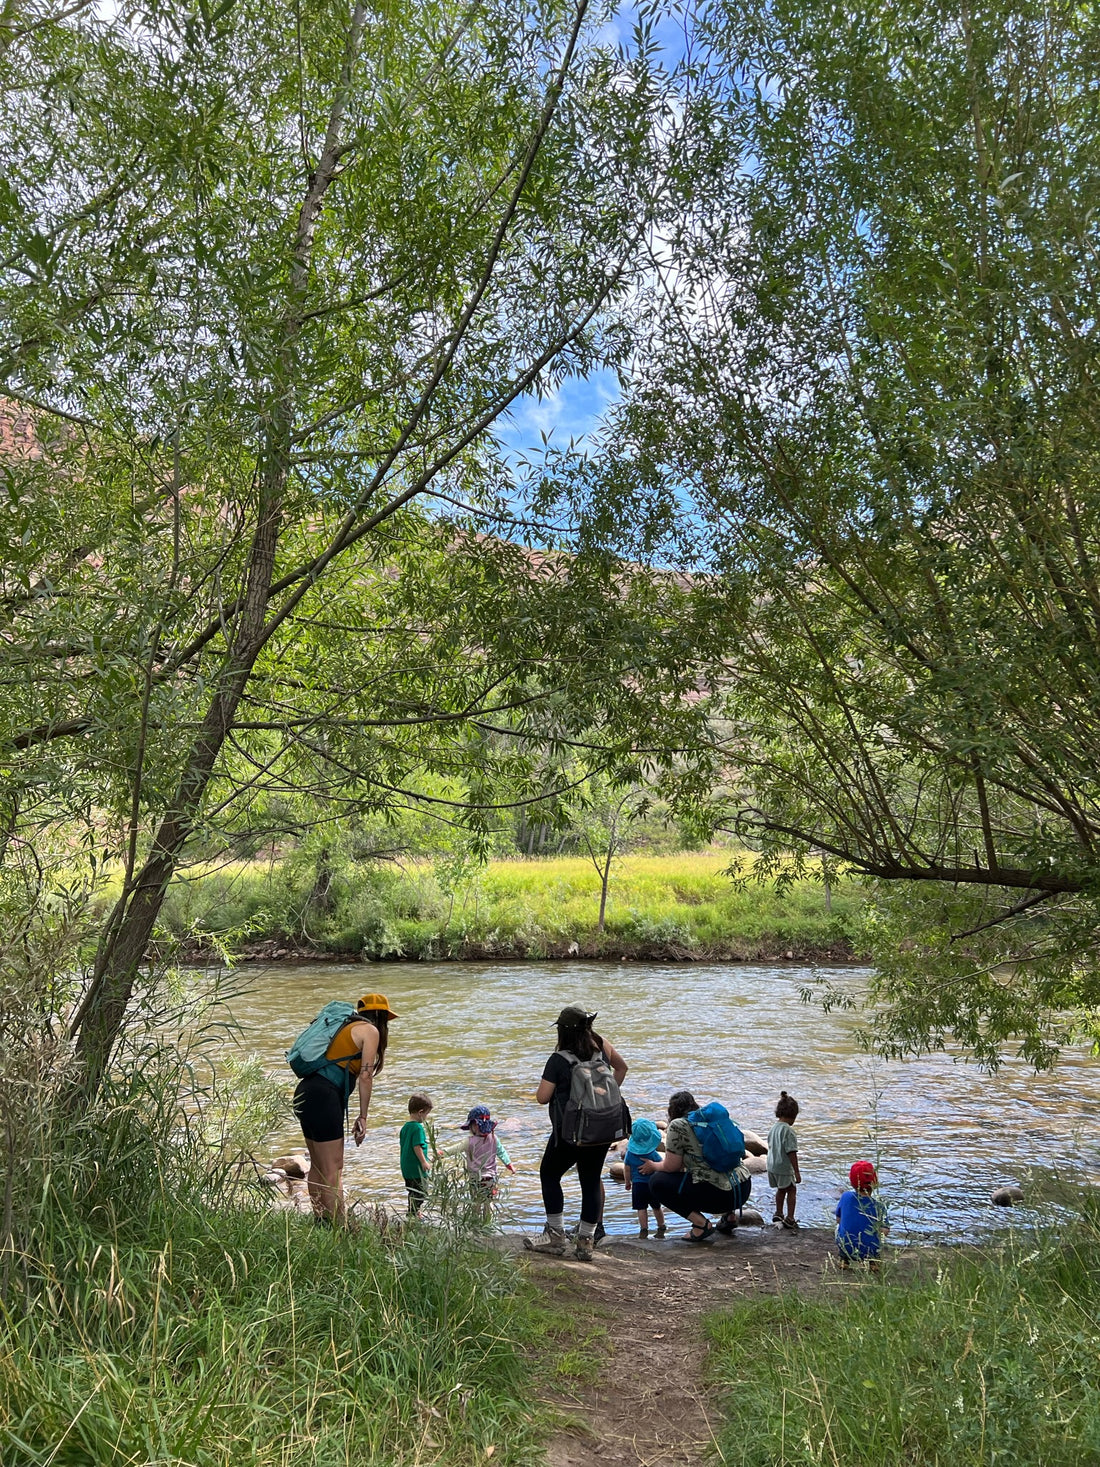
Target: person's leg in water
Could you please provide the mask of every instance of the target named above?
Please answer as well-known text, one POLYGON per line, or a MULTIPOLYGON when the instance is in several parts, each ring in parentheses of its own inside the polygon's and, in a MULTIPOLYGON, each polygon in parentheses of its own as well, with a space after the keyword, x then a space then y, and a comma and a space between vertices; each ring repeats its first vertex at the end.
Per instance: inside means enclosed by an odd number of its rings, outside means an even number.
POLYGON ((421 1216, 421 1211, 427 1200, 423 1180, 413 1181, 406 1179, 407 1203, 407 1217, 411 1220, 419 1220, 421 1216))
POLYGON ((342 1186, 342 1175, 344 1159, 344 1142, 342 1137, 334 1141, 306 1140, 311 1162, 307 1186, 315 1219, 333 1224, 344 1224, 346 1214, 342 1186))
POLYGON ((565 1253, 566 1241, 564 1218, 564 1196, 561 1180, 566 1171, 576 1164, 577 1148, 556 1143, 552 1137, 548 1140, 540 1165, 540 1183, 547 1227, 539 1239, 524 1239, 524 1246, 531 1251, 545 1252, 559 1256, 565 1253))
POLYGON ((784 1228, 791 1229, 797 1229, 798 1225, 795 1218, 797 1191, 797 1184, 790 1184, 786 1190, 786 1214, 782 1221, 784 1228))
POLYGON ((301 1078, 295 1091, 294 1106, 310 1156, 310 1168, 307 1186, 315 1219, 330 1224, 345 1222, 345 1209, 342 1188, 342 1173, 344 1161, 344 1134, 346 1119, 346 1102, 337 1087, 317 1074, 301 1078))

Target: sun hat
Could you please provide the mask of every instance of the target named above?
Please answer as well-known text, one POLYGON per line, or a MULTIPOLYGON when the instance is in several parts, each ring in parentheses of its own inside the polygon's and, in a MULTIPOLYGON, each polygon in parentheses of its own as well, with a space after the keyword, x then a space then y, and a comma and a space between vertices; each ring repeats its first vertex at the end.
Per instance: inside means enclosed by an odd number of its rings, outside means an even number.
POLYGON ((390 1019, 400 1017, 390 1007, 384 994, 376 993, 369 993, 359 999, 357 1005, 360 1012, 385 1012, 390 1019))
POLYGON ((476 1130, 482 1136, 491 1134, 497 1123, 491 1119, 489 1108, 480 1104, 472 1107, 468 1113, 467 1119, 459 1128, 470 1131, 476 1130))
POLYGON ((640 1154, 655 1150, 660 1140, 660 1133, 655 1123, 648 1119, 640 1118, 633 1123, 630 1135, 630 1148, 640 1154))
POLYGON ((587 1010, 582 1004, 571 1004, 563 1007, 554 1023, 555 1025, 570 1021, 575 1022, 579 1021, 589 1023, 597 1017, 597 1012, 587 1010))
POLYGON ((849 1172, 849 1182, 854 1190, 862 1192, 869 1191, 877 1185, 877 1175, 873 1164, 864 1159, 853 1164, 849 1172))

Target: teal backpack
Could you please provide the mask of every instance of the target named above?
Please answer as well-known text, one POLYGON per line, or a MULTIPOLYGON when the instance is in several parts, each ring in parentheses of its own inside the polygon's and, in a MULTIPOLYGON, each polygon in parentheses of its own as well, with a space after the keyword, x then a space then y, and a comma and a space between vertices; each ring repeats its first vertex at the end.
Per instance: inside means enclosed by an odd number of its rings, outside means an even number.
POLYGON ((331 1060, 326 1057, 328 1048, 338 1031, 347 1024, 363 1017, 356 1006, 345 1001, 334 1001, 326 1005, 295 1041, 290 1050, 286 1051, 286 1060, 296 1075, 303 1078, 317 1073, 336 1086, 347 1100, 352 1088, 352 1078, 347 1067, 352 1057, 342 1060, 331 1060))
POLYGON ((729 1173, 739 1166, 745 1156, 745 1143, 742 1131, 731 1119, 726 1108, 718 1102, 712 1102, 690 1113, 686 1117, 700 1143, 704 1162, 717 1173, 729 1173))

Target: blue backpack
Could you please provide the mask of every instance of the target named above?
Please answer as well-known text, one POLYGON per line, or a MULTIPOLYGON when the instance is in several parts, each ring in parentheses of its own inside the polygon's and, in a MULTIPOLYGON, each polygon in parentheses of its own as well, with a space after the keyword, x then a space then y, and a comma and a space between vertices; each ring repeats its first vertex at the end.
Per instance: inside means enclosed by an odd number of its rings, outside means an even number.
POLYGON ((745 1155, 745 1143, 742 1131, 731 1119, 726 1108, 718 1102, 711 1102, 697 1110, 689 1113, 686 1118, 700 1143, 704 1161, 714 1172, 729 1173, 739 1166, 745 1155))
POLYGON ((295 1074, 301 1078, 318 1073, 335 1085, 346 1099, 352 1089, 352 1077, 347 1068, 354 1056, 339 1060, 327 1059, 327 1050, 337 1032, 347 1024, 363 1017, 356 1006, 345 1001, 336 1001, 328 1003, 297 1038, 285 1057, 295 1074))

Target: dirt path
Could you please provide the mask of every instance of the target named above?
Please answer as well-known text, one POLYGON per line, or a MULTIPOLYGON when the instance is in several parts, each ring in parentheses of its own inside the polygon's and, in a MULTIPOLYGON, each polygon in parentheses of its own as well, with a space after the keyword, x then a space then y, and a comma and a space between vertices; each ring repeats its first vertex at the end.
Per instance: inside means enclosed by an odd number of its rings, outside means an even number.
POLYGON ((607 1240, 591 1264, 528 1255, 528 1274, 557 1308, 588 1318, 606 1330, 611 1363, 602 1369, 548 1380, 542 1397, 562 1422, 548 1449, 546 1467, 700 1467, 712 1450, 720 1417, 702 1382, 706 1346, 700 1317, 740 1297, 798 1288, 804 1291, 865 1286, 861 1274, 839 1274, 831 1260, 834 1246, 831 1232, 805 1228, 793 1234, 770 1228, 748 1228, 698 1247, 677 1241, 607 1240))

